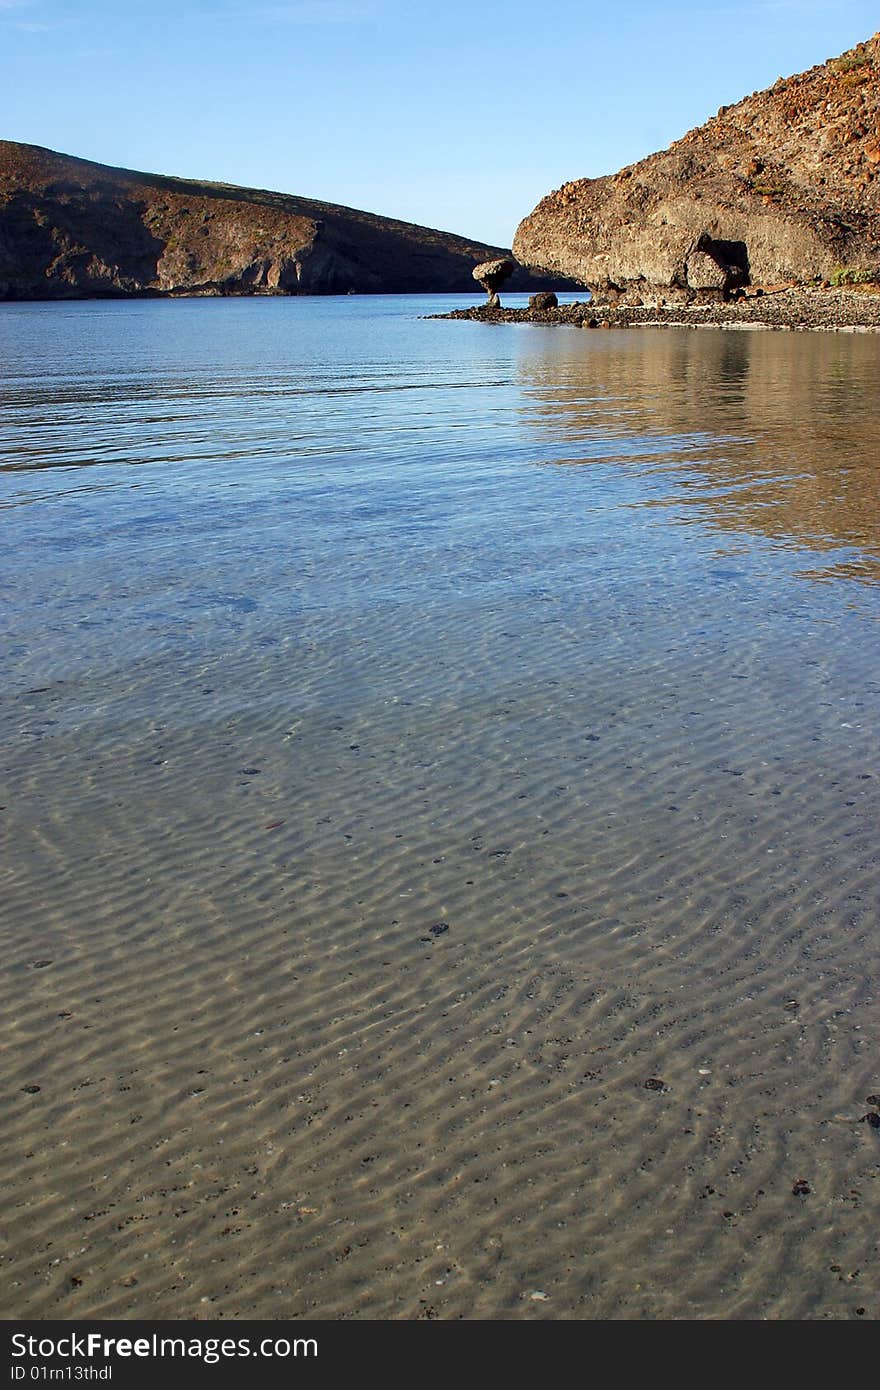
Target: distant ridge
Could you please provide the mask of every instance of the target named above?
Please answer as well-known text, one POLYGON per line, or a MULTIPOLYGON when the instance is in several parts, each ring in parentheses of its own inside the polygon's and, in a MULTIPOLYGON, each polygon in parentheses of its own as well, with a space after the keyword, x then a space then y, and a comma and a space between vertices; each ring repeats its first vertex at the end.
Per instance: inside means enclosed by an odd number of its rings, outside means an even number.
POLYGON ((855 278, 880 272, 880 33, 839 56, 732 105, 664 150, 607 177, 575 180, 547 196, 518 227, 513 252, 520 260, 583 280, 598 298, 623 298, 632 303, 722 295, 739 285, 810 281, 844 273, 855 278))
MULTIPOLYGON (((470 273, 476 263, 508 253, 506 249, 350 208, 284 194, 113 168, 30 145, 0 140, 0 299, 78 298, 91 296, 368 293, 477 291, 470 273)), ((511 289, 543 288, 550 282, 546 276, 520 271, 511 289)))

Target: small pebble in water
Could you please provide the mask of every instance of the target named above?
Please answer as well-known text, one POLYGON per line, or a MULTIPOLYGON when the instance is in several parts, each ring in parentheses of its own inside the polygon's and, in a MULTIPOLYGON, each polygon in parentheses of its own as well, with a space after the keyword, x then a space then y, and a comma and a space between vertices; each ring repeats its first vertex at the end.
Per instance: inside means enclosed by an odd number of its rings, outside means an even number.
POLYGON ((21 1087, 22 1091, 31 1095, 39 1093, 41 1089, 40 1085, 31 1084, 21 1087))
POLYGON ((869 1126, 875 1129, 880 1129, 880 1114, 873 1112, 869 1112, 864 1115, 861 1118, 863 1122, 867 1122, 869 1126))
POLYGON ((420 942, 430 944, 440 936, 449 930, 449 924, 442 922, 433 924, 429 929, 430 935, 426 935, 419 938, 420 942))
POLYGON ((808 1182, 802 1178, 798 1178, 793 1185, 792 1190, 793 1195, 803 1196, 811 1194, 811 1188, 808 1182))
POLYGON ((659 1092, 666 1089, 665 1084, 662 1079, 656 1078, 650 1078, 644 1082, 645 1088, 650 1090, 659 1092))

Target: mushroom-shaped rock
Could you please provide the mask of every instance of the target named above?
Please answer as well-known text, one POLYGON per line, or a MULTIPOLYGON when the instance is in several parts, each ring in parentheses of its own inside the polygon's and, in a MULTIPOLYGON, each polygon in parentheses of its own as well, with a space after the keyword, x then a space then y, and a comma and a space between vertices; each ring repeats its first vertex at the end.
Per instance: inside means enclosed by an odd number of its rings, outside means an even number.
POLYGON ((500 288, 515 271, 517 264, 512 258, 505 257, 478 264, 472 272, 474 279, 486 290, 489 308, 500 308, 500 300, 497 293, 500 288))

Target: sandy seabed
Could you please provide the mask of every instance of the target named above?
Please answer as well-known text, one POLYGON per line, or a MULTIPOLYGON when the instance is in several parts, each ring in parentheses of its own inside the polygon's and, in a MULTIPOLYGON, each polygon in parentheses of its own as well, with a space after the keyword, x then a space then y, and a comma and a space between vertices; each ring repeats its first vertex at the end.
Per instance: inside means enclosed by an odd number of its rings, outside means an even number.
MULTIPOLYGON (((85 689, 51 685, 19 696, 21 738, 7 762, 5 818, 16 851, 3 873, 7 931, 2 1011, 17 1020, 3 1062, 6 1317, 839 1317, 877 1314, 877 1138, 860 1119, 877 1084, 876 779, 864 770, 871 734, 861 709, 820 700, 827 667, 793 660, 770 672, 741 650, 721 669, 634 632, 591 673, 573 658, 582 638, 546 601, 559 664, 533 669, 528 622, 507 611, 474 650, 452 625, 425 681, 416 620, 396 626, 379 691, 370 681, 378 630, 368 622, 267 651, 264 667, 178 672, 176 696, 159 715, 118 728, 105 711, 85 738, 77 716, 112 696, 104 679, 85 689), (282 711, 268 691, 295 661, 300 711, 282 711), (491 697, 470 696, 504 646, 508 676, 491 697), (347 671, 333 708, 308 708, 335 668, 347 671)), ((137 677, 147 688, 166 674, 144 662, 137 677)))

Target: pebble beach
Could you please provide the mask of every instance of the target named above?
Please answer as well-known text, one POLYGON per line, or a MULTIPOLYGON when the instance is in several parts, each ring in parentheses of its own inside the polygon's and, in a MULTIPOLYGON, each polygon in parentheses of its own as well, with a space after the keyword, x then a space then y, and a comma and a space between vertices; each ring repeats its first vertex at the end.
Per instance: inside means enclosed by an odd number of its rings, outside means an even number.
POLYGON ((630 326, 797 330, 880 331, 880 294, 848 290, 789 288, 751 293, 739 300, 702 304, 608 305, 585 302, 565 303, 554 309, 492 308, 483 305, 452 311, 442 317, 492 323, 535 323, 583 328, 625 328, 630 326))

